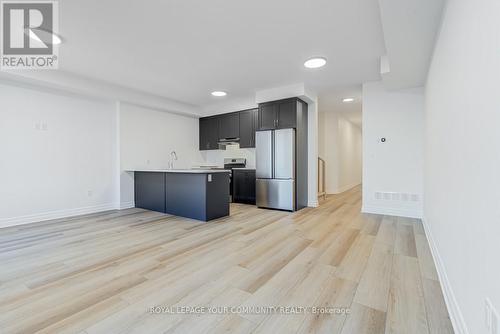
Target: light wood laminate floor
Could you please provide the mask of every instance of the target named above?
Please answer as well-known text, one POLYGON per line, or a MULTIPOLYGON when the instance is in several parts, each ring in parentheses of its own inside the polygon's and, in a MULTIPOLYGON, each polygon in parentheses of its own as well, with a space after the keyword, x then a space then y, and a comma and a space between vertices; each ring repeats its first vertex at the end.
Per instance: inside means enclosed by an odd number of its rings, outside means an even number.
POLYGON ((360 214, 361 193, 358 187, 345 193, 328 197, 319 208, 309 208, 293 213, 258 209, 252 206, 232 204, 230 217, 205 223, 138 209, 123 210, 0 229, 0 333, 274 333, 351 333, 444 334, 453 332, 425 234, 420 221, 412 219, 360 214), (248 308, 261 306, 330 307, 349 309, 350 313, 320 314, 301 312, 278 314, 247 313, 248 308), (194 314, 151 313, 152 306, 175 307, 222 307, 240 307, 226 312, 194 314))

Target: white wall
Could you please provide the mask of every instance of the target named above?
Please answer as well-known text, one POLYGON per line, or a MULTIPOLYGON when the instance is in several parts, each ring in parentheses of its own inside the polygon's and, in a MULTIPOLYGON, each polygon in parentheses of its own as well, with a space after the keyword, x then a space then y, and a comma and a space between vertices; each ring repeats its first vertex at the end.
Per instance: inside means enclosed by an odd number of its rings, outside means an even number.
POLYGON ((338 160, 339 164, 338 191, 342 192, 360 184, 362 179, 362 138, 361 129, 342 117, 339 117, 338 122, 338 133, 339 139, 338 143, 339 147, 339 155, 338 160))
POLYGON ((425 223, 440 273, 452 318, 458 333, 465 333, 464 327, 468 327, 468 333, 487 333, 484 323, 485 298, 489 298, 500 313, 500 270, 498 257, 500 253, 500 103, 498 98, 500 70, 500 2, 496 0, 472 1, 449 0, 445 11, 441 30, 435 49, 426 87, 425 200, 425 223))
MULTIPOLYGON (((201 113, 203 116, 207 116, 238 111, 244 110, 253 109, 258 107, 258 105, 255 101, 255 95, 250 97, 239 98, 227 99, 225 97, 223 102, 215 103, 207 106, 201 109, 201 113)), ((213 97, 214 101, 221 98, 213 97)))
POLYGON ((326 113, 321 111, 318 114, 318 153, 319 157, 324 158, 325 154, 325 134, 326 136, 325 129, 326 113))
POLYGON ((329 194, 335 194, 340 193, 360 184, 362 179, 362 138, 361 129, 347 120, 336 110, 328 110, 319 113, 318 131, 319 135, 319 156, 325 160, 326 167, 325 174, 326 192, 329 194))
POLYGON ((198 118, 154 110, 123 103, 106 102, 93 98, 83 98, 77 95, 58 92, 50 89, 42 89, 29 86, 0 84, 0 91, 0 144, 2 185, 0 189, 0 227, 20 224, 118 208, 133 207, 133 174, 124 172, 129 169, 144 169, 167 168, 171 150, 177 151, 178 159, 175 163, 175 168, 188 168, 205 160, 198 150, 198 118))
POLYGON ((424 97, 422 88, 393 91, 387 91, 381 81, 363 84, 363 211, 366 212, 414 217, 422 217, 423 177, 423 155, 424 97), (382 137, 386 137, 386 143, 381 142, 382 137), (381 199, 377 199, 380 193, 384 193, 381 199))
POLYGON ((114 171, 116 164, 114 152, 115 118, 112 104, 95 100, 89 100, 14 86, 0 84, 0 179, 0 227, 109 209, 114 207, 116 199, 114 171))
POLYGON ((202 160, 206 163, 223 166, 225 158, 246 158, 246 163, 248 168, 255 168, 255 148, 241 148, 237 145, 231 145, 227 146, 226 150, 217 150, 201 151, 200 153, 202 160))
POLYGON ((319 156, 325 160, 326 169, 325 170, 325 189, 326 193, 331 194, 339 193, 339 150, 338 137, 339 139, 338 130, 338 113, 330 110, 328 111, 320 112, 318 125, 319 131, 319 146, 321 149, 319 156))
POLYGON ((133 206, 133 174, 123 171, 138 169, 166 169, 170 160, 170 151, 176 151, 178 160, 174 162, 174 168, 190 168, 199 162, 204 161, 198 150, 199 144, 199 122, 197 118, 148 109, 128 104, 121 104, 119 108, 120 135, 121 186, 120 195, 121 208, 133 206))
POLYGON ((318 101, 316 96, 313 101, 308 101, 308 207, 318 207, 318 201, 318 145, 318 101))

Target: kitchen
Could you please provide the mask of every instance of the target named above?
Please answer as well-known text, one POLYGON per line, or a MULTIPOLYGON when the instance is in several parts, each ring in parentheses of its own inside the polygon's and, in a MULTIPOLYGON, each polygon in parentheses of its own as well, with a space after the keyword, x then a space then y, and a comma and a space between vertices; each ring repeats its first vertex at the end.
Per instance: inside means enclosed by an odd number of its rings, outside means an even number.
POLYGON ((0 210, 0 333, 298 333, 375 334, 494 333, 499 327, 498 273, 494 255, 498 253, 497 177, 499 140, 495 126, 499 115, 495 95, 498 72, 498 1, 346 1, 127 1, 32 1, 2 1, 2 58, 42 55, 56 61, 55 67, 0 70, 1 205, 0 210), (488 167, 478 174, 477 161, 488 167))
POLYGON ((241 149, 251 149, 256 153, 248 159, 255 161, 255 167, 247 164, 247 158, 224 158, 224 165, 207 162, 192 164, 190 169, 175 169, 175 161, 179 159, 175 150, 171 150, 167 169, 141 168, 127 169, 126 173, 133 174, 134 184, 134 199, 135 207, 206 221, 230 215, 230 202, 256 205, 261 208, 295 211, 307 206, 308 178, 307 165, 307 103, 298 98, 289 98, 280 100, 260 103, 257 108, 199 118, 199 151, 223 150, 227 152, 237 152, 241 149))

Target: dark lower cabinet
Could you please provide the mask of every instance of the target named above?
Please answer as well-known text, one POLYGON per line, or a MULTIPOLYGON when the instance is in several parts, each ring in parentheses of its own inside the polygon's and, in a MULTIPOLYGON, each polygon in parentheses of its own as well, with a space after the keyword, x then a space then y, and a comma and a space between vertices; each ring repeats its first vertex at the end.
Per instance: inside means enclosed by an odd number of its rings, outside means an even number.
POLYGON ((134 189, 135 195, 135 205, 136 207, 159 212, 165 212, 165 208, 166 204, 165 199, 165 193, 166 173, 135 172, 134 179, 135 185, 134 189))
POLYGON ((239 169, 233 169, 232 175, 233 191, 233 202, 237 203, 252 204, 256 204, 256 175, 255 170, 239 169))
POLYGON ((229 215, 229 175, 225 173, 202 174, 178 173, 167 173, 166 186, 166 198, 165 212, 173 215, 206 221, 229 215))
POLYGON ((229 215, 229 173, 196 173, 142 172, 138 171, 134 173, 135 185, 135 207, 205 221, 227 216, 229 215))

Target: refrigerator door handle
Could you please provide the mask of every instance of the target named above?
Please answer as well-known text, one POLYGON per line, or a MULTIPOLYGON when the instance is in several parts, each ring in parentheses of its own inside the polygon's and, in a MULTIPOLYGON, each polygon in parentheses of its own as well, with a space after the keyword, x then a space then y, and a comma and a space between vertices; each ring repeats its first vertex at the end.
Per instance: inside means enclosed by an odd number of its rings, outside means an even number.
POLYGON ((272 157, 271 161, 272 165, 272 177, 274 180, 276 172, 275 170, 276 166, 275 157, 275 130, 271 131, 271 137, 272 157))

